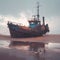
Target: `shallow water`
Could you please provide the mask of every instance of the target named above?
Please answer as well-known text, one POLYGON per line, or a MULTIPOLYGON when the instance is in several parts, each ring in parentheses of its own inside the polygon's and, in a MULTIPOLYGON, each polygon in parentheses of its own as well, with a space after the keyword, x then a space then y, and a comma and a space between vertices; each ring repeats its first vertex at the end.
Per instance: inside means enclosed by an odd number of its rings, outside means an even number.
POLYGON ((14 49, 12 48, 19 50, 23 50, 22 54, 23 53, 24 53, 23 56, 26 56, 24 54, 28 55, 28 56, 27 60, 60 60, 60 43, 51 43, 51 42, 47 44, 45 44, 45 52, 42 51, 42 49, 39 53, 39 55, 37 54, 36 53, 34 50, 30 50, 30 46, 28 45, 20 45, 22 44, 18 45, 14 45, 16 46, 12 45, 10 47, 11 42, 10 41, 0 40, 0 48, 6 48, 6 47, 10 48, 14 49), (25 52, 26 52, 26 53, 25 54, 25 52))
POLYGON ((8 47, 9 47, 10 41, 0 40, 0 47, 5 47, 3 48, 8 47))

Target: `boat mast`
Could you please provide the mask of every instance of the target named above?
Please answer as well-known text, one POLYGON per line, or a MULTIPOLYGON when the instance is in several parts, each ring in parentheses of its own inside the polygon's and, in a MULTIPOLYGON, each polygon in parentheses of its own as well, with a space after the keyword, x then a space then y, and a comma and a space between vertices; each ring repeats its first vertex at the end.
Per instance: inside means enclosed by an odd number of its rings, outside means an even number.
POLYGON ((39 22, 39 2, 37 2, 37 19, 39 22))

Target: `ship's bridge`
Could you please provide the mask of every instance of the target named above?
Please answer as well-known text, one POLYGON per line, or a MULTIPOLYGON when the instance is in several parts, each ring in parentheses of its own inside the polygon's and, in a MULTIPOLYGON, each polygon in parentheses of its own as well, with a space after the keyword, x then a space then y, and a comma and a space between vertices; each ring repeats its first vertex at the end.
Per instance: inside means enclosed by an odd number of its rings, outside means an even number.
POLYGON ((34 20, 30 20, 29 23, 29 27, 33 28, 40 24, 40 21, 34 20))
POLYGON ((34 19, 32 19, 28 21, 29 23, 29 27, 33 28, 40 24, 40 23, 39 19, 38 21, 35 15, 33 18, 34 19))

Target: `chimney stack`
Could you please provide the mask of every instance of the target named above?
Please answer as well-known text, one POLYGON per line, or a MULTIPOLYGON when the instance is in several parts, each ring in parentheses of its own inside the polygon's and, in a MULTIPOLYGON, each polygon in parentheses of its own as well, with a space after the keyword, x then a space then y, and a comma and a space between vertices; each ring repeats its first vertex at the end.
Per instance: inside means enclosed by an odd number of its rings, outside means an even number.
POLYGON ((45 17, 43 15, 43 25, 45 25, 45 17))

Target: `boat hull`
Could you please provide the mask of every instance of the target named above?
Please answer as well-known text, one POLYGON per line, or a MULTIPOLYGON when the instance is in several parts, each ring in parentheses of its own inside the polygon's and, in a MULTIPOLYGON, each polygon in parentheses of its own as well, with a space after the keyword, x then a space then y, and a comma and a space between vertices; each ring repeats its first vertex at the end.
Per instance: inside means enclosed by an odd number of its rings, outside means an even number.
MULTIPOLYGON (((28 30, 30 29, 25 29, 21 28, 21 26, 16 25, 12 24, 8 24, 8 29, 9 27, 10 34, 12 38, 20 38, 31 37, 42 36, 43 34, 41 30, 37 29, 39 31, 36 31, 36 29, 32 29, 28 30)), ((44 34, 45 34, 45 33, 44 32, 44 34)))

